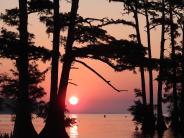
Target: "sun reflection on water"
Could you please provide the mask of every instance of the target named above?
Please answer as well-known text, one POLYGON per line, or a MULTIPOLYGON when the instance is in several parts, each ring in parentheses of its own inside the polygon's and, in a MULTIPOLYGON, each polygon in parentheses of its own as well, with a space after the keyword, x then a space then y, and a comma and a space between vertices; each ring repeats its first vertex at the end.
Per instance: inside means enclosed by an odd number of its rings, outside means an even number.
POLYGON ((71 114, 70 116, 71 118, 75 118, 76 120, 75 119, 76 123, 72 125, 69 129, 69 132, 70 138, 78 138, 79 132, 78 134, 78 129, 77 118, 78 118, 76 114, 71 114))
POLYGON ((78 126, 76 125, 72 126, 70 128, 70 138, 77 138, 78 136, 78 126))

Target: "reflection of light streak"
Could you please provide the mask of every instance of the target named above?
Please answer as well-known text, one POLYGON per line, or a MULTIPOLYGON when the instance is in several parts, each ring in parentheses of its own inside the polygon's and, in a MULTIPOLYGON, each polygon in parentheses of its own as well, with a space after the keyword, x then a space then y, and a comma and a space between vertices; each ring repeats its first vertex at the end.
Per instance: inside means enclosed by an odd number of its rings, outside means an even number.
POLYGON ((78 126, 76 125, 72 126, 70 128, 70 137, 73 138, 77 138, 78 136, 78 126))
POLYGON ((71 117, 72 118, 77 118, 77 115, 76 114, 72 114, 71 117))

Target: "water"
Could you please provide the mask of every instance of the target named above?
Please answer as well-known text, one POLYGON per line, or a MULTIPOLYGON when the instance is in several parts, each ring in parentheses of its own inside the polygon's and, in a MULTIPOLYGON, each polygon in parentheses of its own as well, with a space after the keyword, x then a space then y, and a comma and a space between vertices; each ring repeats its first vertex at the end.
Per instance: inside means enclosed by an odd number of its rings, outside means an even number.
MULTIPOLYGON (((70 138, 160 138, 156 133, 152 136, 144 136, 142 135, 140 130, 136 131, 135 130, 135 126, 133 121, 132 123, 132 116, 123 114, 106 114, 106 115, 105 119, 103 114, 78 114, 74 115, 69 116, 77 118, 77 125, 73 126, 74 127, 67 128, 67 131, 70 136, 70 138)), ((9 133, 12 131, 14 123, 10 120, 12 119, 11 115, 0 115, 0 133, 9 133)), ((43 119, 38 118, 34 118, 36 119, 33 119, 33 123, 37 132, 39 133, 43 127, 44 125, 43 119)), ((174 136, 172 132, 168 130, 164 133, 162 138, 183 138, 180 136, 174 136)))

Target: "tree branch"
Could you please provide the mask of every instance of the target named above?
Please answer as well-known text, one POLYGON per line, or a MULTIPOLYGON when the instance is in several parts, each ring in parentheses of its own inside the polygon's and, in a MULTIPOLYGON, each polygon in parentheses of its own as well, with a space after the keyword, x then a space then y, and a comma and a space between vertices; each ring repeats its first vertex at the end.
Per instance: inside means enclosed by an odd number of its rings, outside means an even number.
POLYGON ((75 86, 79 86, 77 84, 72 82, 67 82, 70 84, 74 85, 75 86))
POLYGON ((135 24, 133 22, 124 20, 122 19, 115 20, 113 19, 106 19, 108 18, 101 20, 102 24, 98 25, 97 26, 97 27, 101 27, 109 25, 118 24, 122 24, 130 26, 135 27, 135 24))
POLYGON ((110 83, 111 82, 105 79, 105 78, 92 68, 85 63, 81 61, 77 60, 74 60, 74 61, 79 63, 83 65, 93 72, 105 82, 112 88, 116 91, 118 92, 125 91, 129 91, 127 90, 120 90, 118 89, 110 83))
MULTIPOLYGON (((107 59, 109 58, 103 58, 91 56, 86 56, 86 58, 89 58, 98 60, 106 64, 116 71, 120 72, 121 71, 126 70, 121 66, 123 65, 115 65, 111 62, 109 62, 111 61, 107 59)), ((130 69, 128 67, 125 69, 130 69)))

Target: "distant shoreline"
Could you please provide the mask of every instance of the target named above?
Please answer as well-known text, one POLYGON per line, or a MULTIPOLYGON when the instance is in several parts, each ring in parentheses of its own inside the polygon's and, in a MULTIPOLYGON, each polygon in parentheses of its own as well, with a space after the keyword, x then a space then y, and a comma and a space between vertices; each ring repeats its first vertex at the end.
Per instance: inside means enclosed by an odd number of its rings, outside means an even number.
MULTIPOLYGON (((99 115, 109 115, 107 114, 111 115, 115 114, 114 115, 116 114, 119 115, 123 114, 121 115, 132 115, 129 113, 66 113, 67 115, 70 114, 85 114, 85 115, 89 114, 93 114, 96 115, 94 114, 99 115)), ((9 113, 5 112, 7 113, 0 113, 0 115, 15 115, 13 113, 9 113)))

